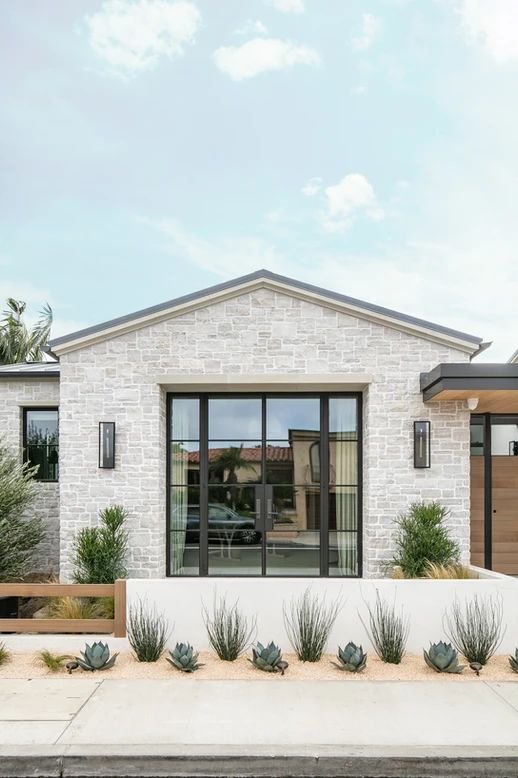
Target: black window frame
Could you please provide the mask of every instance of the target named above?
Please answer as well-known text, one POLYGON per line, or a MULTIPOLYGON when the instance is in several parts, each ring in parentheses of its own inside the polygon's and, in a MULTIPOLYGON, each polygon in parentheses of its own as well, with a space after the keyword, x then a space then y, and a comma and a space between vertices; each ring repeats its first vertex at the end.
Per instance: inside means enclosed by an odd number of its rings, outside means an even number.
POLYGON ((166 578, 219 578, 208 573, 208 529, 207 512, 204 507, 207 503, 208 481, 207 477, 208 449, 208 403, 211 398, 228 398, 261 397, 263 422, 262 437, 263 458, 262 467, 265 474, 266 447, 268 440, 266 426, 266 398, 277 397, 318 397, 320 401, 320 517, 320 571, 318 575, 289 575, 242 574, 226 573, 226 577, 237 578, 281 579, 286 578, 363 578, 363 392, 320 391, 297 392, 290 391, 278 392, 251 391, 247 392, 173 391, 166 393, 166 462, 165 466, 166 492, 166 578), (171 495, 171 419, 172 401, 174 397, 199 399, 200 424, 199 429, 200 475, 200 519, 199 574, 172 575, 170 571, 171 557, 171 538, 170 517, 171 495), (357 448, 357 524, 356 531, 357 574, 338 576, 329 574, 329 502, 330 488, 329 445, 329 398, 350 398, 356 400, 357 448))
POLYGON ((28 456, 27 433, 27 414, 31 412, 46 411, 51 411, 56 412, 58 425, 58 442, 57 446, 58 456, 58 476, 56 479, 44 478, 39 477, 38 472, 33 476, 34 480, 43 483, 59 483, 59 450, 60 446, 59 441, 59 406, 23 406, 22 437, 23 463, 30 463, 30 460, 28 456))

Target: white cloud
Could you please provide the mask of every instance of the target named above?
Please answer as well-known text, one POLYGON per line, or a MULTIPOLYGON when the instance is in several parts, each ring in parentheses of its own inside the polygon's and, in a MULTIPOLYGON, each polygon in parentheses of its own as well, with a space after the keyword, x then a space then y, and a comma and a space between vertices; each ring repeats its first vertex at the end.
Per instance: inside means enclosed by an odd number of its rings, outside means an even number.
POLYGON ((362 95, 366 93, 366 87, 362 85, 358 85, 354 86, 351 91, 352 91, 352 94, 358 95, 362 95))
POLYGON ((322 225, 327 232, 340 232, 346 230, 355 220, 361 214, 373 220, 379 220, 383 218, 384 214, 378 203, 372 186, 365 176, 356 173, 347 175, 336 184, 326 188, 325 193, 327 200, 327 210, 322 216, 322 225))
POLYGON ((481 44, 486 51, 499 63, 503 63, 518 59, 518 3, 514 0, 461 0, 458 10, 460 14, 464 30, 469 41, 481 44))
POLYGON ((268 3, 272 6, 277 10, 283 13, 292 13, 299 14, 303 13, 305 9, 303 0, 268 0, 268 3))
POLYGON ((152 226, 158 227, 168 239, 171 250, 184 261, 189 260, 202 269, 224 277, 238 276, 262 268, 279 271, 282 267, 283 257, 273 245, 262 239, 255 237, 234 237, 212 242, 201 239, 184 229, 177 221, 169 219, 158 222, 151 222, 152 226))
POLYGON ((322 184, 322 178, 318 177, 310 178, 301 191, 305 196, 309 197, 313 196, 319 192, 321 188, 322 184))
POLYGON ((378 39, 382 28, 382 22, 381 18, 369 13, 364 13, 362 16, 362 27, 361 34, 353 39, 352 44, 356 50, 365 50, 371 47, 374 42, 378 39))
POLYGON ((105 0, 99 11, 86 19, 90 35, 90 44, 94 52, 110 66, 117 71, 129 75, 154 68, 160 57, 174 58, 182 55, 185 46, 193 42, 201 20, 200 12, 193 3, 182 0, 175 1, 167 0, 105 0))
POLYGON ((234 31, 235 35, 245 36, 254 35, 266 35, 268 32, 267 27, 259 20, 252 20, 250 19, 234 31))
POLYGON ((214 53, 214 59, 217 67, 236 81, 239 81, 256 76, 262 72, 282 70, 298 64, 314 65, 320 62, 319 54, 313 49, 286 41, 268 38, 255 38, 240 46, 219 47, 214 53))

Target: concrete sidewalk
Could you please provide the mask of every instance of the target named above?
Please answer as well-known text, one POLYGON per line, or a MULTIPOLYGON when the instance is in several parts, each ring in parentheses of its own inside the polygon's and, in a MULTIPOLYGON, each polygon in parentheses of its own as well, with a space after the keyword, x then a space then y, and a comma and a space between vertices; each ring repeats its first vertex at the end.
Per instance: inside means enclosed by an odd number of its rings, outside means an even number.
POLYGON ((100 675, 69 679, 0 680, 0 776, 131 775, 322 775, 473 775, 493 775, 518 775, 518 683, 384 682, 296 682, 164 680, 109 680, 100 675))

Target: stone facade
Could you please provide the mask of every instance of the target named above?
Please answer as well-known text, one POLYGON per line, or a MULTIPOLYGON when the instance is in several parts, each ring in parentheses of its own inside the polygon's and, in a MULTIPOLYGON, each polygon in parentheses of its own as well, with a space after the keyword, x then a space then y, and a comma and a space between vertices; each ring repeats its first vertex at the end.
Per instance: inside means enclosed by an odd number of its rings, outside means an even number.
MULTIPOLYGON (((59 379, 47 379, 43 380, 33 379, 10 379, 0 381, 0 412, 2 441, 19 453, 21 460, 23 448, 23 409, 28 407, 59 406, 59 379)), ((34 569, 42 572, 51 571, 57 574, 59 570, 59 484, 51 482, 36 482, 37 497, 28 514, 40 516, 44 522, 46 530, 45 538, 38 548, 34 561, 34 569)))
POLYGON ((157 378, 172 373, 192 376, 225 374, 242 375, 369 373, 374 379, 364 394, 363 510, 364 576, 377 576, 392 553, 393 519, 415 499, 438 499, 451 509, 451 525, 465 561, 469 559, 469 412, 458 402, 424 405, 419 387, 419 375, 441 362, 467 362, 466 352, 264 287, 62 355, 61 361, 60 450, 60 487, 61 575, 66 579, 71 573, 71 544, 78 529, 96 522, 98 510, 109 504, 123 504, 130 513, 130 577, 161 577, 165 575, 166 521, 165 515, 166 395, 157 378), (432 468, 418 471, 413 466, 413 420, 430 419, 432 423, 432 468), (116 469, 98 469, 98 422, 116 421, 116 469))

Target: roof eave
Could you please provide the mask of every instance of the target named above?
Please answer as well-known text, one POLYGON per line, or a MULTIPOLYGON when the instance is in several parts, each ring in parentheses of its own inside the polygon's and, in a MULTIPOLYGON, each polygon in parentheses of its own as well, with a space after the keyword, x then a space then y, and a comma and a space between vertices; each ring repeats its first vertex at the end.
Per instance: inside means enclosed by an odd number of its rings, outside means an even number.
POLYGON ((261 288, 269 288, 346 313, 458 349, 470 355, 477 353, 481 346, 482 339, 387 309, 265 271, 261 271, 201 291, 181 298, 91 327, 51 341, 50 348, 58 356, 183 314, 261 288))

